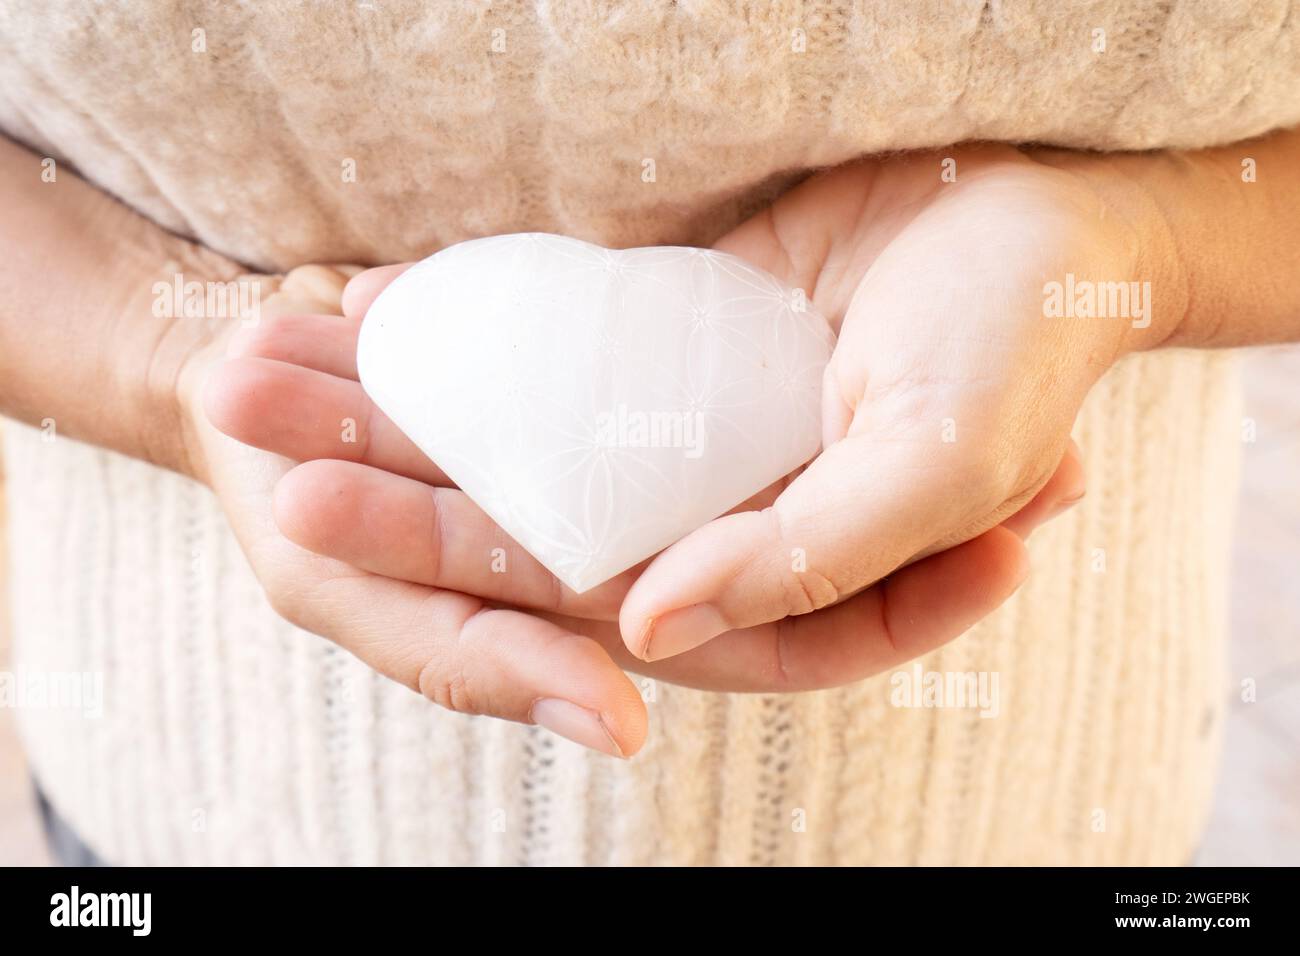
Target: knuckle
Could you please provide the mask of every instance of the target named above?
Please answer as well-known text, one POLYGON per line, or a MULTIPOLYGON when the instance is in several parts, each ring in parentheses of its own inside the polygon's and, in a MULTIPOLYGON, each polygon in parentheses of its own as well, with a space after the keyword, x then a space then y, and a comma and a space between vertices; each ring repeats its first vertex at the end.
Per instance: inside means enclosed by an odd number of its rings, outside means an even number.
POLYGON ((554 613, 563 613, 570 602, 566 588, 562 581, 548 570, 543 568, 544 579, 541 600, 542 609, 554 613))
POLYGON ((473 675, 473 662, 480 651, 477 645, 490 640, 504 611, 481 608, 464 619, 454 638, 449 641, 438 641, 421 668, 417 680, 418 689, 426 698, 450 711, 463 714, 476 715, 487 713, 486 702, 473 675))
POLYGON ((263 308, 256 321, 249 325, 239 328, 231 338, 226 355, 231 358, 253 358, 273 356, 277 353, 279 344, 292 332, 292 313, 270 311, 263 308))
POLYGON ((419 679, 419 688, 421 693, 432 702, 452 712, 476 716, 482 712, 471 690, 472 685, 461 668, 433 658, 429 661, 421 671, 419 679))
POLYGON ((558 604, 554 603, 542 609, 559 614, 565 614, 597 621, 617 621, 623 601, 629 588, 621 582, 613 583, 576 595, 551 574, 553 582, 552 589, 558 596, 558 604))
POLYGON ((241 343, 242 354, 253 356, 262 355, 273 350, 274 346, 284 335, 288 324, 287 313, 278 313, 262 317, 249 331, 241 343))
POLYGON ((277 582, 263 582, 263 591, 270 606, 277 615, 289 623, 297 627, 303 627, 302 606, 294 590, 283 587, 277 582))
POLYGON ((811 569, 803 571, 788 570, 784 573, 783 582, 787 609, 790 615, 800 615, 814 612, 839 602, 839 590, 829 578, 811 569))
POLYGON ((443 568, 443 555, 447 537, 445 524, 446 516, 443 506, 443 489, 431 488, 428 493, 431 507, 427 537, 426 569, 431 581, 439 581, 443 568))
POLYGON ((363 402, 354 417, 357 429, 354 441, 345 446, 348 451, 342 457, 359 462, 365 462, 369 460, 374 446, 374 434, 377 415, 381 414, 372 402, 363 402))
POLYGON ((769 535, 775 546, 768 552, 775 555, 778 567, 778 578, 782 591, 785 610, 789 615, 800 615, 819 610, 838 602, 840 598, 839 589, 831 579, 806 563, 808 557, 787 534, 779 509, 774 506, 765 510, 769 523, 769 535), (803 554, 803 561, 796 561, 793 556, 797 551, 803 554))
POLYGON ((302 582, 307 579, 299 561, 294 561, 278 548, 270 551, 256 552, 250 555, 251 562, 266 599, 272 610, 280 617, 296 627, 310 630, 306 622, 307 602, 304 597, 302 582))
POLYGON ((344 274, 328 266, 319 264, 307 264, 291 269, 285 276, 282 289, 328 306, 337 306, 347 279, 344 274))

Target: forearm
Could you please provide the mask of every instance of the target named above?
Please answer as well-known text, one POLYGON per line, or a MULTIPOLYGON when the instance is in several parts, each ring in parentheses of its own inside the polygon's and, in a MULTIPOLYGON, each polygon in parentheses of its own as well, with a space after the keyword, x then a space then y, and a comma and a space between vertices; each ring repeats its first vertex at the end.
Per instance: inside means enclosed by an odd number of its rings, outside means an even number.
POLYGON ((1131 346, 1138 349, 1162 346, 1225 347, 1300 341, 1300 130, 1289 130, 1235 145, 1202 151, 1111 154, 1083 154, 1046 150, 1035 153, 1041 160, 1084 175, 1097 186, 1108 211, 1132 220, 1142 245, 1139 281, 1151 281, 1152 321, 1149 328, 1134 331, 1131 346))
POLYGON ((79 438, 181 471, 188 469, 173 384, 188 354, 210 335, 204 320, 154 316, 154 284, 181 273, 187 279, 229 279, 238 271, 230 261, 170 234, 60 167, 55 182, 43 182, 41 158, 0 136, 0 209, 6 210, 0 232, 0 413, 34 424, 52 420, 57 434, 79 438))

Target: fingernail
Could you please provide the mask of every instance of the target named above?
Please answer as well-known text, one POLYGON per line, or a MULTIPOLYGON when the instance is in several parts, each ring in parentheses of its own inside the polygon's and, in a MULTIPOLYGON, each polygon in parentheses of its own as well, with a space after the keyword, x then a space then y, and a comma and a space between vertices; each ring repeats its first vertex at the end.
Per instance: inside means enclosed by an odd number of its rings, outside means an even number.
POLYGON ((624 754, 608 731, 599 715, 593 711, 562 699, 544 698, 535 702, 530 713, 532 722, 560 736, 587 747, 609 755, 622 758, 624 754))
POLYGON ((721 614, 709 604, 697 604, 674 610, 651 621, 647 629, 649 633, 642 652, 642 659, 648 662, 664 659, 689 650, 723 633, 729 629, 721 614))
POLYGON ((1060 500, 1049 515, 1049 520, 1058 516, 1076 505, 1084 499, 1086 492, 1079 492, 1078 494, 1066 499, 1060 500))

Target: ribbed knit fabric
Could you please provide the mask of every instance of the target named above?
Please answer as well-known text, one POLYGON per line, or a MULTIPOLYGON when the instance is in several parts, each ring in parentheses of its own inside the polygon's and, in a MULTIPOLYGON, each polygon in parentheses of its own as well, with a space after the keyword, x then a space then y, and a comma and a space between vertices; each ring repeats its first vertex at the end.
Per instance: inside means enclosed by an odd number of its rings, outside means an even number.
POLYGON ((998 673, 1000 713, 894 707, 888 674, 844 689, 796 696, 716 695, 654 683, 649 745, 630 763, 612 761, 527 727, 449 714, 375 675, 344 652, 273 617, 209 493, 188 481, 104 451, 7 425, 6 461, 12 490, 13 596, 19 670, 104 672, 105 716, 89 720, 72 711, 22 711, 22 729, 35 771, 60 808, 105 858, 122 862, 247 863, 1182 863, 1190 857, 1207 809, 1227 690, 1221 676, 1228 500, 1234 486, 1240 422, 1230 360, 1186 351, 1131 360, 1107 375, 1090 399, 1075 434, 1087 458, 1090 495, 1075 512, 1042 529, 1032 541, 1032 578, 1004 609, 923 663, 925 670, 998 673))
MULTIPOLYGON (((1185 863, 1207 810, 1225 693, 1220 674, 1228 528, 1241 426, 1229 357, 1171 351, 1127 360, 1093 390, 1075 433, 1087 461, 1090 494, 1082 506, 1034 536, 1032 579, 1005 608, 921 664, 928 671, 997 673, 999 714, 892 706, 889 674, 840 690, 782 697, 717 695, 650 683, 651 741, 632 762, 613 762, 527 727, 447 714, 272 614, 209 493, 186 480, 100 450, 6 425, 17 668, 30 672, 103 672, 104 716, 23 709, 20 723, 34 768, 58 809, 105 859, 125 863, 1185 863)), ((1024 2, 677 2, 491 4, 289 6, 71 3, 0 8, 0 126, 171 227, 255 266, 410 259, 467 236, 541 228, 616 245, 711 241, 807 169, 870 152, 993 137, 1108 149, 1224 143, 1300 120, 1300 24, 1288 3, 1024 2), (1106 53, 1092 52, 1093 28, 1106 29, 1106 53), (356 182, 339 175, 355 159, 356 182)))

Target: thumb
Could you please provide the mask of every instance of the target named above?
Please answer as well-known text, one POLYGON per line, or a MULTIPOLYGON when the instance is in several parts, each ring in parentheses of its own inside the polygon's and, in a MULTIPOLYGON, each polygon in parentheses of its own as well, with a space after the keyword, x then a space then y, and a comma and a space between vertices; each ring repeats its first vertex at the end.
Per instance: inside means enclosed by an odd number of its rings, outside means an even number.
POLYGON ((700 528, 658 555, 631 588, 620 611, 620 629, 630 652, 645 660, 657 660, 684 652, 724 632, 812 612, 846 598, 895 570, 946 532, 971 524, 973 514, 989 514, 1001 501, 985 502, 977 490, 986 484, 953 446, 936 442, 885 440, 852 434, 826 449, 767 509, 726 515, 700 528))

